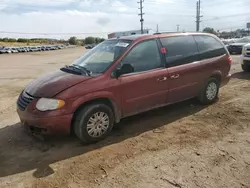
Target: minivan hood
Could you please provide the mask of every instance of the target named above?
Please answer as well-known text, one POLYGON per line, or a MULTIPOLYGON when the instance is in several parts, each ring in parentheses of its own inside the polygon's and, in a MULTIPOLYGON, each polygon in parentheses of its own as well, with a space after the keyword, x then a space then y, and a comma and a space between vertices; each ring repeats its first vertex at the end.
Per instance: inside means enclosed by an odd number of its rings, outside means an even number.
POLYGON ((246 44, 245 43, 244 47, 250 47, 250 43, 246 44))
POLYGON ((86 80, 90 79, 90 77, 80 75, 76 75, 68 73, 61 71, 56 71, 44 75, 38 78, 30 83, 26 86, 25 91, 26 92, 33 96, 38 97, 43 97, 48 98, 52 97, 66 89, 86 80))

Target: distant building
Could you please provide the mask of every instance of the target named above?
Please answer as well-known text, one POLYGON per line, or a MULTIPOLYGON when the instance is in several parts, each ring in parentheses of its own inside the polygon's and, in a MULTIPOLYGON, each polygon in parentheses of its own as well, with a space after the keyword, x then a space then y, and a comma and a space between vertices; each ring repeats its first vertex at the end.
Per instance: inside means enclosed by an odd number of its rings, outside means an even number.
MULTIPOLYGON (((128 31, 116 32, 108 34, 108 39, 113 38, 118 38, 124 36, 128 36, 132 35, 141 34, 141 30, 130 30, 132 31, 128 31)), ((149 30, 148 29, 144 29, 144 32, 142 33, 147 34, 149 33, 149 30)))

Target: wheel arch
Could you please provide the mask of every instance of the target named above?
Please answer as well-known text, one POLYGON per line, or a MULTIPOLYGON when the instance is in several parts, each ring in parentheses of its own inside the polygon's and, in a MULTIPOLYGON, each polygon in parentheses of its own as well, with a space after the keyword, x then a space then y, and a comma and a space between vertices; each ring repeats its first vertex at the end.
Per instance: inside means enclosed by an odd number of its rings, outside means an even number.
POLYGON ((73 114, 73 116, 71 124, 71 134, 73 130, 73 125, 76 118, 77 113, 85 107, 89 105, 99 103, 104 104, 110 107, 112 111, 114 114, 115 119, 115 123, 119 123, 121 118, 121 112, 116 103, 111 99, 107 97, 101 97, 99 98, 90 99, 90 100, 84 102, 78 106, 75 110, 73 114))
POLYGON ((214 79, 218 80, 220 86, 221 84, 222 79, 222 75, 221 71, 214 71, 210 77, 208 78, 216 78, 214 79))

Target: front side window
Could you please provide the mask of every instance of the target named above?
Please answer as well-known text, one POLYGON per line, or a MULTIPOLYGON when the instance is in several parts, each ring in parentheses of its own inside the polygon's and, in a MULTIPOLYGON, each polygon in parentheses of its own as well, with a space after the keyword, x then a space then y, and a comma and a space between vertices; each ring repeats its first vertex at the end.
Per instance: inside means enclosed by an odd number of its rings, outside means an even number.
POLYGON ((144 41, 136 45, 126 56, 122 61, 120 66, 124 64, 129 64, 133 66, 134 72, 140 72, 147 71, 159 68, 164 67, 161 58, 156 40, 147 40, 149 41, 144 41))
POLYGON ((112 40, 109 40, 105 41, 98 45, 94 48, 86 53, 71 65, 76 66, 80 69, 84 69, 91 75, 96 74, 100 74, 104 73, 109 66, 119 57, 123 54, 132 42, 131 40, 123 40, 116 39, 112 40))
POLYGON ((193 37, 194 36, 177 36, 173 37, 161 38, 160 40, 164 48, 166 48, 166 58, 167 66, 170 67, 177 66, 198 61, 198 51, 197 46, 193 37))

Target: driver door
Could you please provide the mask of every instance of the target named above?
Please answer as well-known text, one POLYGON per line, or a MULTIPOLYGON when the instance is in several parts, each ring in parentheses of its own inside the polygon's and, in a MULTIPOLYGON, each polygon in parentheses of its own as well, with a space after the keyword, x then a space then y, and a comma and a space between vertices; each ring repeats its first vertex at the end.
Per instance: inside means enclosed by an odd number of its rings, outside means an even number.
POLYGON ((168 71, 166 68, 158 47, 157 41, 155 39, 151 40, 143 41, 132 48, 132 49, 125 57, 121 62, 121 66, 124 64, 130 64, 134 67, 134 72, 127 74, 122 75, 118 78, 120 83, 120 88, 119 90, 121 95, 122 105, 123 117, 129 116, 135 114, 152 109, 157 107, 162 106, 166 103, 168 87, 168 81, 167 79, 168 75, 168 71))

